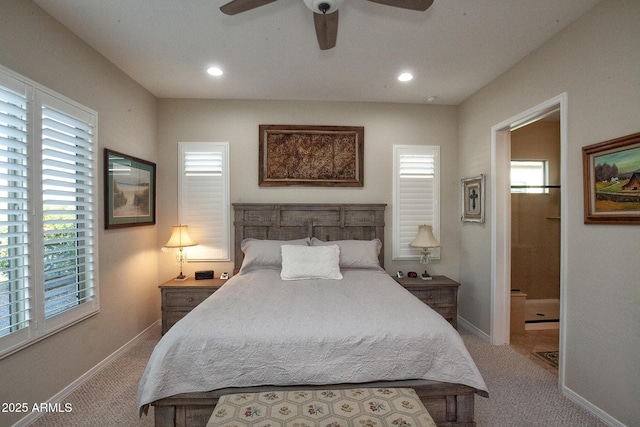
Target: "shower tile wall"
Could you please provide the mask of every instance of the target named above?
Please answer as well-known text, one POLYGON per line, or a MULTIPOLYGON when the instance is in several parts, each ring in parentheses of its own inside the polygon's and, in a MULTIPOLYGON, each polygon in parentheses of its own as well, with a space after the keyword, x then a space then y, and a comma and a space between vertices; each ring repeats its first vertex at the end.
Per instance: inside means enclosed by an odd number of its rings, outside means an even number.
MULTIPOLYGON (((511 213, 512 218, 511 287, 527 294, 527 299, 547 299, 560 298, 560 188, 551 188, 547 194, 512 194, 511 199, 512 208, 511 213)), ((511 160, 547 160, 549 164, 549 185, 560 185, 560 133, 559 122, 542 120, 511 132, 511 160)))

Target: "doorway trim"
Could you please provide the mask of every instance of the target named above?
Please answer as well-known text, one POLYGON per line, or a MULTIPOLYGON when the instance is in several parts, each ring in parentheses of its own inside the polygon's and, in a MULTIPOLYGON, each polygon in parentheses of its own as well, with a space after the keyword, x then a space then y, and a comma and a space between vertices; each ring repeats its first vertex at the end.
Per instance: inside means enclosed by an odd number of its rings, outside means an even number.
POLYGON ((510 343, 511 233, 510 167, 510 132, 538 120, 560 109, 560 182, 561 186, 560 279, 560 341, 559 380, 564 369, 564 343, 566 300, 565 290, 566 278, 568 205, 566 196, 567 182, 568 146, 567 131, 567 108, 568 96, 565 92, 491 127, 491 207, 493 214, 491 218, 491 266, 492 288, 491 307, 492 311, 491 324, 491 343, 495 345, 504 345, 510 343))

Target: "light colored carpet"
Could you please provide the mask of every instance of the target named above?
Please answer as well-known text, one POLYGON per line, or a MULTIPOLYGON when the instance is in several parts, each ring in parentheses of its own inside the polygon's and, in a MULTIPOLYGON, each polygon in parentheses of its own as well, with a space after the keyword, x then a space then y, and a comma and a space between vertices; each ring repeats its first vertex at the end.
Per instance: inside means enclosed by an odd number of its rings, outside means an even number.
MULTIPOLYGON (((463 339, 489 387, 490 398, 476 397, 475 419, 478 427, 607 427, 604 423, 559 393, 556 377, 507 346, 493 346, 471 335, 464 334, 463 339)), ((137 385, 159 336, 142 341, 64 399, 73 405, 73 413, 50 413, 40 418, 31 425, 41 427, 123 427, 132 426, 153 427, 153 408, 148 416, 139 419, 137 415, 136 400, 137 385)))
POLYGON ((160 331, 157 327, 157 334, 149 339, 140 341, 133 348, 110 364, 64 399, 64 403, 71 403, 73 408, 72 412, 66 413, 49 413, 41 417, 30 425, 40 427, 131 427, 135 426, 146 427, 153 427, 153 407, 149 411, 149 416, 139 419, 136 401, 138 383, 143 373, 149 358, 160 337, 160 331))
POLYGON ((475 397, 475 420, 478 427, 511 426, 520 427, 607 427, 605 423, 562 395, 558 387, 557 377, 508 346, 493 346, 471 335, 463 335, 465 343, 489 389, 490 398, 475 397))

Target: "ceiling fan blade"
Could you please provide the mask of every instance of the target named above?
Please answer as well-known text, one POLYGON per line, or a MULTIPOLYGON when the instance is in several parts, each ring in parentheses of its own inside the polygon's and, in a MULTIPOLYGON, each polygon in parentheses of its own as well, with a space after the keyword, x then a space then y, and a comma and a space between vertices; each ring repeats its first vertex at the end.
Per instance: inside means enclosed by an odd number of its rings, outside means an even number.
POLYGON ((401 8, 419 11, 426 11, 432 4, 434 0, 368 0, 375 3, 401 8))
POLYGON ((322 14, 314 13, 314 22, 318 43, 321 50, 327 50, 335 47, 337 38, 338 26, 338 9, 337 11, 327 14, 322 14))
POLYGON ((220 7, 220 10, 225 14, 229 15, 233 15, 253 9, 267 4, 277 0, 233 0, 220 7))

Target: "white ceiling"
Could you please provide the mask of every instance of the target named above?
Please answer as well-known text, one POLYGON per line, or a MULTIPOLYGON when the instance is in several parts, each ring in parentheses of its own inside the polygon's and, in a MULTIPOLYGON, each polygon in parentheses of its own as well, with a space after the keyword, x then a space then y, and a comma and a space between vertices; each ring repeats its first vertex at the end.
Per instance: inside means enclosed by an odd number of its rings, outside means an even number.
POLYGON ((437 96, 435 103, 456 105, 504 72, 597 4, 601 0, 438 0, 425 12, 410 11, 359 0, 347 0, 340 10, 337 46, 329 51, 319 51, 315 35, 312 13, 301 0, 281 0, 235 16, 224 15, 218 10, 227 0, 33 0, 40 6, 157 97, 169 98, 264 99, 357 101, 425 103, 428 96, 437 96), (221 77, 213 78, 204 72, 210 65, 218 65, 226 73, 221 77), (399 83, 395 78, 402 70, 414 73, 414 81, 399 83))

